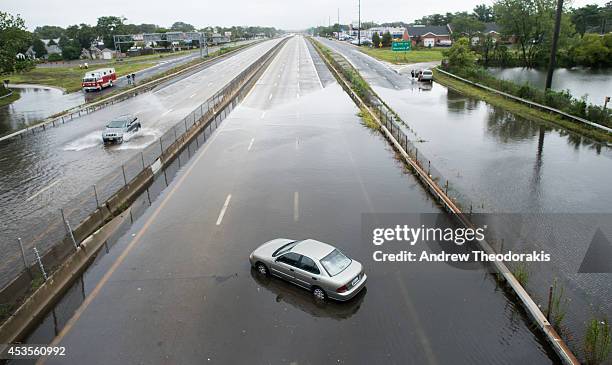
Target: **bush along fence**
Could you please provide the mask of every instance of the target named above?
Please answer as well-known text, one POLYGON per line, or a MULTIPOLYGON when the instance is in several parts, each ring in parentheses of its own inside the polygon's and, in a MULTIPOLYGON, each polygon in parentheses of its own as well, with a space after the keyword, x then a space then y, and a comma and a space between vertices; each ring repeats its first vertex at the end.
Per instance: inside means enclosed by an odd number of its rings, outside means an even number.
POLYGON ((260 42, 254 42, 225 52, 221 52, 216 56, 202 60, 202 61, 181 69, 177 71, 143 83, 137 86, 94 102, 81 105, 67 110, 59 114, 46 119, 35 125, 4 136, 0 137, 0 142, 14 138, 23 138, 28 134, 33 134, 44 131, 48 128, 59 126, 77 119, 82 116, 121 102, 125 100, 150 91, 161 84, 173 78, 192 71, 199 67, 206 66, 217 61, 221 58, 227 57, 260 42))
POLYGON ((438 67, 438 71, 448 76, 477 87, 538 109, 557 114, 565 119, 592 127, 608 133, 612 133, 612 117, 609 109, 588 103, 583 99, 577 99, 571 96, 568 91, 541 90, 535 88, 528 84, 517 84, 511 81, 496 78, 483 68, 459 69, 444 69, 438 67))
MULTIPOLYGON (((458 203, 458 199, 452 196, 449 190, 448 180, 444 179, 431 165, 430 160, 426 159, 423 155, 407 136, 405 124, 374 92, 345 58, 329 49, 311 38, 310 40, 322 57, 327 66, 338 80, 341 86, 361 109, 368 112, 371 118, 378 123, 383 134, 392 144, 409 166, 411 170, 420 181, 428 192, 463 226, 474 228, 471 218, 471 213, 464 213, 458 203)), ((579 364, 577 359, 546 317, 504 262, 494 261, 493 264, 497 273, 496 278, 505 283, 507 288, 517 298, 519 303, 544 335, 549 343, 564 364, 579 364)), ((496 253, 488 242, 484 240, 479 242, 482 250, 489 254, 496 253)))
MULTIPOLYGON (((179 157, 186 146, 195 141, 196 147, 203 144, 220 123, 247 93, 286 41, 280 41, 224 87, 203 103, 165 133, 157 142, 153 143, 120 167, 103 178, 94 185, 76 197, 60 211, 31 221, 32 227, 29 237, 15 237, 15 251, 6 253, 1 269, 3 288, 0 292, 0 306, 11 312, 15 310, 21 299, 35 291, 41 284, 45 283, 66 260, 80 250, 81 242, 124 211, 139 195, 146 193, 150 204, 151 200, 148 188, 159 174, 163 174, 163 181, 168 185, 166 167, 179 157)), ((4 313, 4 318, 9 317, 11 313, 4 313)))

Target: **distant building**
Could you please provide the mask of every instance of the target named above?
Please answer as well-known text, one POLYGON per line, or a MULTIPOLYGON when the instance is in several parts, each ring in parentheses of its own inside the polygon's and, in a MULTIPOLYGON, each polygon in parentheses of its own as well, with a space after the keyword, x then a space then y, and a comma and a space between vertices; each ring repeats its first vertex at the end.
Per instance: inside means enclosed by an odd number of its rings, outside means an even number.
POLYGON ((106 60, 110 60, 114 57, 115 51, 112 50, 108 48, 104 48, 101 52, 102 57, 100 58, 106 60))
POLYGON ((406 28, 406 30, 413 45, 417 46, 417 45, 426 47, 445 46, 449 46, 452 44, 451 35, 451 28, 447 25, 441 26, 415 25, 411 25, 406 28))
POLYGON ((30 46, 25 53, 26 57, 30 59, 36 59, 36 53, 33 48, 33 46, 30 46))

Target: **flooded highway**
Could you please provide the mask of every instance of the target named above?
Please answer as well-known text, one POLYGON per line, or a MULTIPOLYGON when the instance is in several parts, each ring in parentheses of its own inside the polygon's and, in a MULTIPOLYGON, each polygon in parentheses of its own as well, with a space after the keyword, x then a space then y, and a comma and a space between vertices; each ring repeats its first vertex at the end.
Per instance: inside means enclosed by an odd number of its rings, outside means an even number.
MULTIPOLYGON (((66 93, 59 89, 37 85, 11 85, 11 87, 20 89, 20 99, 6 106, 0 107, 0 136, 31 126, 53 115, 92 100, 103 95, 128 87, 126 76, 121 76, 115 82, 112 88, 107 88, 97 92, 86 93, 82 91, 66 93)), ((173 68, 194 60, 200 57, 200 52, 196 51, 186 55, 176 57, 170 56, 159 61, 153 66, 137 72, 138 77, 137 82, 163 73, 173 68)), ((210 46, 207 52, 212 53, 219 50, 220 46, 210 46)), ((252 43, 254 41, 241 41, 230 44, 230 46, 252 43)), ((98 66, 93 64, 90 69, 94 69, 98 66)))
MULTIPOLYGON (((517 249, 543 248, 552 253, 552 264, 531 265, 528 287, 538 302, 545 306, 549 287, 557 279, 565 289, 565 294, 571 302, 565 321, 575 346, 581 346, 583 322, 597 315, 612 315, 612 273, 577 273, 597 228, 604 230, 610 237, 612 226, 612 149, 551 124, 528 120, 476 99, 470 98, 436 83, 430 86, 411 81, 409 74, 399 75, 383 64, 363 54, 350 44, 321 39, 325 45, 343 54, 355 66, 383 100, 390 105, 415 132, 414 137, 419 149, 431 160, 431 164, 449 180, 449 184, 473 204, 474 211, 486 213, 525 213, 522 220, 527 234, 521 238, 522 244, 517 249), (545 236, 546 242, 536 244, 537 236, 545 236)), ((469 204, 465 204, 464 209, 469 210, 469 204)))
MULTIPOLYGON (((4 218, 0 231, 0 248, 5 259, 0 270, 0 286, 4 286, 14 274, 22 269, 17 237, 22 238, 27 252, 31 252, 31 239, 48 225, 49 217, 61 223, 60 209, 82 192, 93 192, 93 184, 99 183, 97 193, 107 197, 112 181, 99 182, 101 178, 121 167, 126 161, 132 161, 144 148, 153 143, 160 143, 159 138, 173 126, 230 81, 239 73, 279 41, 275 39, 255 45, 188 77, 162 85, 154 90, 92 113, 55 128, 50 128, 43 132, 0 142, 0 214, 4 218), (143 128, 122 144, 105 146, 102 141, 101 133, 112 118, 125 114, 136 115, 143 128)), ((54 243, 52 239, 47 239, 46 245, 54 243)), ((37 247, 44 252, 47 247, 37 247)), ((72 220, 71 225, 79 223, 72 220)))
MULTIPOLYGON (((106 276, 98 272, 78 289, 90 295, 70 321, 67 314, 58 322, 67 324, 53 343, 66 347, 66 358, 48 359, 47 364, 170 363, 407 363, 499 364, 516 363, 542 364, 558 362, 548 346, 530 330, 529 323, 484 268, 467 272, 445 264, 375 263, 371 258, 374 246, 361 244, 362 213, 433 213, 442 212, 412 175, 403 167, 382 136, 362 125, 355 105, 337 84, 302 37, 291 38, 244 100, 182 169, 170 185, 105 258, 115 262, 106 276), (259 276, 250 269, 248 254, 263 242, 278 237, 318 239, 332 244, 364 264, 368 277, 367 290, 348 303, 315 303, 308 292, 280 281, 259 276)), ((28 340, 41 342, 42 330, 28 340)))

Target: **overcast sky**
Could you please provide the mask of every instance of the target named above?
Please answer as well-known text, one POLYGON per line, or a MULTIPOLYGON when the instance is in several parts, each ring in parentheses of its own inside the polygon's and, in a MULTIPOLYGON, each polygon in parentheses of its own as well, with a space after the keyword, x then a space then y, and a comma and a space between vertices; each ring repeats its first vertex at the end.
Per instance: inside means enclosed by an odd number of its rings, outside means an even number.
MULTIPOLYGON (((338 8, 340 12, 340 22, 344 24, 357 19, 357 0, 228 0, 105 0, 98 2, 78 0, 1 0, 2 4, 0 10, 14 14, 21 14, 30 30, 40 25, 55 25, 64 26, 81 23, 95 24, 98 16, 115 15, 126 17, 128 23, 152 23, 167 27, 176 21, 188 22, 199 28, 210 25, 261 25, 293 30, 304 29, 313 25, 326 25, 330 16, 332 24, 336 21, 338 8)), ((395 21, 410 22, 425 15, 468 10, 481 3, 492 4, 494 0, 429 0, 423 1, 389 0, 379 1, 361 0, 362 21, 371 20, 378 22, 395 21)), ((606 0, 572 0, 572 6, 577 7, 593 3, 604 5, 606 0)))

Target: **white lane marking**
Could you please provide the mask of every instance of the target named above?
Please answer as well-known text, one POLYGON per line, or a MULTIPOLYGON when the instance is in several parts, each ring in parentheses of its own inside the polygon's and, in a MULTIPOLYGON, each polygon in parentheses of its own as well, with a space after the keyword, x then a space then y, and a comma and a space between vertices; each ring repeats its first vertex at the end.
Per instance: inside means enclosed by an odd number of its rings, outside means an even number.
POLYGON ((229 204, 231 198, 231 194, 230 193, 227 197, 216 222, 217 227, 218 226, 220 225, 222 221, 229 204))
POLYGON ((174 109, 171 108, 166 111, 167 112, 162 113, 162 117, 163 116, 169 113, 174 109))
POLYGON ((271 93, 269 96, 269 100, 271 100, 273 95, 271 93))
POLYGON ((197 95, 196 94, 196 93, 193 94, 189 97, 192 98, 197 95))
POLYGON ((263 119, 265 117, 266 111, 263 111, 260 118, 263 119))
POLYGON ((249 145, 247 150, 250 151, 252 147, 254 142, 254 138, 252 138, 249 145))
POLYGON ((299 219, 299 192, 295 191, 297 192, 294 192, 294 207, 293 218, 296 223, 299 219))
POLYGON ((61 179, 58 179, 56 180, 39 191, 25 200, 28 202, 30 201, 47 190, 51 188, 61 181, 61 179))
MULTIPOLYGON (((317 79, 322 90, 323 88, 323 86, 318 72, 315 66, 314 61, 311 54, 309 50, 307 51, 309 52, 305 52, 308 54, 308 58, 309 58, 315 73, 317 77, 317 79)), ((303 40, 304 42, 306 41, 304 40, 303 40)))

